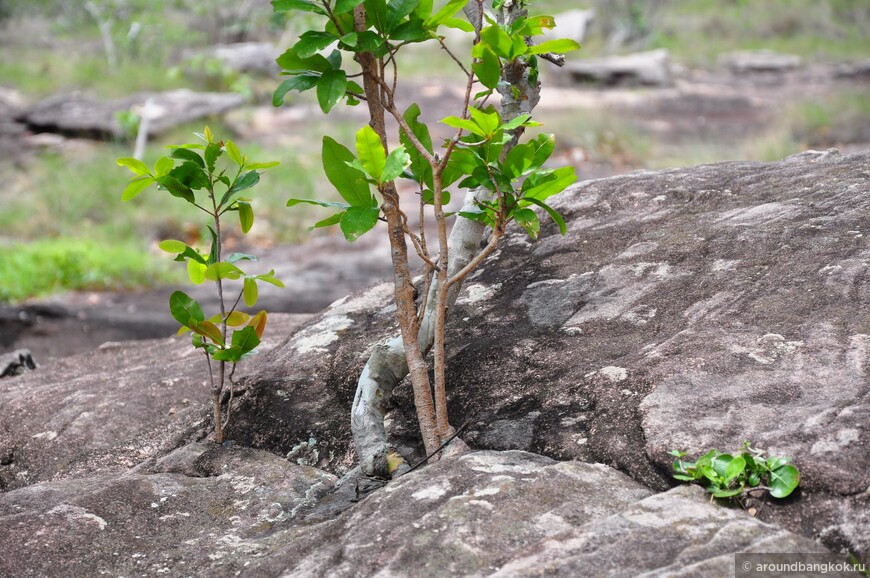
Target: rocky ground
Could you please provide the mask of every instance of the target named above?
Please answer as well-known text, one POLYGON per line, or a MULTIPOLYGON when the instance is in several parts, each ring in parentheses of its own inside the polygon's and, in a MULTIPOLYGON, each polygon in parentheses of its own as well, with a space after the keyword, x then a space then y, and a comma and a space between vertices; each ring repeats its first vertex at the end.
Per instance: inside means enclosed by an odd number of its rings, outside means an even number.
MULTIPOLYGON (((247 369, 227 446, 205 443, 208 418, 202 372, 180 338, 111 344, 48 364, 20 377, 0 381, 0 481, 0 527, 6 527, 0 572, 20 576, 81 575, 98 571, 121 575, 365 576, 732 575, 736 552, 833 552, 866 560, 870 552, 868 381, 867 213, 870 208, 870 153, 848 155, 832 151, 804 154, 776 163, 731 162, 657 172, 642 172, 582 183, 554 199, 570 226, 564 237, 549 223, 535 243, 513 229, 494 258, 467 282, 448 330, 451 421, 470 424, 463 436, 474 452, 418 470, 378 489, 355 477, 348 416, 359 372, 373 343, 393 333, 389 283, 381 283, 336 302, 306 322, 277 314, 260 363, 247 369), (785 501, 753 497, 748 510, 711 503, 700 488, 674 485, 668 450, 738 449, 746 439, 776 455, 790 455, 803 474, 799 491, 785 501)), ((387 424, 393 445, 412 463, 421 457, 409 387, 396 390, 387 424)))

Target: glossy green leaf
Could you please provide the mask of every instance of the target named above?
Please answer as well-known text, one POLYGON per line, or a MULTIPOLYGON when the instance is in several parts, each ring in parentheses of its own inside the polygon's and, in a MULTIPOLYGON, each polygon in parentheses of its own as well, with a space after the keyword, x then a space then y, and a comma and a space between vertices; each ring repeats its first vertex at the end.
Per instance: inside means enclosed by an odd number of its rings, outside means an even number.
MULTIPOLYGON (((429 188, 433 188, 433 178, 432 169, 428 162, 416 148, 403 129, 400 133, 400 140, 411 159, 410 170, 416 180, 429 188)), ((419 107, 415 102, 404 112, 403 116, 413 134, 429 153, 433 152, 432 140, 427 125, 419 120, 421 112, 419 107)))
POLYGON ((191 319, 188 325, 192 331, 205 337, 207 337, 217 344, 224 345, 223 336, 221 330, 213 323, 209 321, 199 321, 191 319))
POLYGON ((255 278, 258 280, 274 285, 278 287, 284 287, 284 283, 279 279, 275 277, 275 270, 273 269, 266 274, 257 275, 255 278))
MULTIPOLYGON (((421 199, 424 204, 430 205, 434 205, 434 191, 430 190, 425 190, 422 194, 421 199)), ((451 196, 449 192, 442 190, 442 205, 446 205, 450 202, 451 196)))
POLYGON ((267 323, 267 314, 265 310, 262 310, 256 314, 252 317, 247 325, 254 328, 258 337, 262 339, 263 334, 267 323))
POLYGON ((210 264, 206 269, 205 274, 205 278, 211 281, 215 281, 219 279, 229 279, 233 280, 238 279, 244 275, 244 272, 235 265, 225 261, 210 264))
POLYGON ((182 198, 190 203, 195 203, 195 197, 193 191, 188 187, 170 175, 165 175, 155 179, 157 183, 165 189, 172 195, 179 198, 182 198))
POLYGON ((272 168, 280 165, 280 161, 271 161, 269 162, 265 162, 245 163, 243 168, 250 170, 260 170, 272 168))
POLYGON ((254 216, 252 207, 249 203, 243 202, 237 202, 240 224, 241 229, 244 234, 248 233, 252 227, 254 220, 254 216))
POLYGON ((259 259, 255 256, 250 254, 235 252, 226 257, 225 260, 230 263, 234 263, 236 262, 245 260, 250 261, 256 261, 259 259))
POLYGON ((401 41, 410 43, 421 42, 429 39, 433 37, 431 30, 425 27, 425 23, 420 18, 415 18, 399 25, 390 35, 390 40, 395 41, 401 41))
POLYGON ((380 138, 370 125, 365 125, 356 134, 356 148, 360 162, 368 175, 374 179, 378 179, 384 171, 386 159, 386 154, 380 138))
POLYGON ((274 92, 272 98, 272 102, 273 106, 277 107, 281 106, 284 102, 285 95, 292 90, 303 92, 316 86, 320 77, 315 75, 303 74, 299 74, 281 82, 274 92))
POLYGON ((550 217, 558 226, 561 234, 564 235, 567 233, 567 226, 562 216, 551 207, 538 199, 525 197, 523 201, 531 203, 541 207, 547 212, 550 217))
POLYGON ((420 0, 420 1, 415 9, 412 13, 414 17, 419 19, 426 20, 432 15, 433 7, 433 0, 420 0))
POLYGON ((340 222, 340 227, 345 236, 348 241, 353 242, 365 233, 372 229, 377 223, 380 212, 378 208, 372 207, 355 207, 348 208, 342 215, 340 222))
POLYGON ((232 346, 237 347, 245 353, 249 352, 255 349, 261 342, 260 338, 257 334, 255 327, 249 326, 234 332, 231 339, 232 346))
POLYGON ((229 190, 224 195, 221 200, 221 206, 225 205, 233 196, 256 185, 260 179, 260 174, 256 171, 248 171, 240 176, 229 190))
POLYGON ((770 472, 770 476, 769 483, 771 496, 778 498, 784 498, 791 494, 799 484, 800 480, 800 475, 798 469, 791 465, 783 465, 770 472))
POLYGON ((499 115, 497 111, 486 112, 470 106, 468 110, 472 120, 479 128, 475 133, 486 137, 492 136, 500 127, 501 123, 499 115))
POLYGON ((245 277, 243 283, 243 297, 245 302, 248 307, 252 307, 256 304, 258 296, 258 289, 256 281, 253 277, 245 277))
POLYGON ((387 33, 389 33, 396 29, 400 22, 415 9, 421 0, 389 0, 386 6, 386 20, 385 24, 387 33))
POLYGON ((116 162, 119 166, 126 167, 137 175, 144 176, 150 175, 151 171, 148 166, 138 159, 131 157, 123 157, 117 159, 116 162))
POLYGON ((470 120, 464 119, 454 116, 449 116, 441 119, 440 122, 454 128, 459 128, 474 134, 479 134, 480 129, 477 124, 470 120))
POLYGON ((485 43, 497 55, 502 58, 510 60, 513 43, 511 37, 497 25, 493 25, 484 28, 481 32, 481 42, 485 43))
POLYGON ((514 219, 533 239, 537 239, 540 229, 540 224, 538 216, 532 209, 522 208, 514 211, 511 215, 514 219))
POLYGON ((502 129, 508 131, 512 130, 520 126, 538 126, 539 123, 530 122, 530 114, 522 114, 515 117, 507 122, 501 126, 502 129))
POLYGON ((365 0, 364 3, 367 20, 373 25, 375 29, 382 33, 388 32, 387 27, 387 18, 388 14, 387 9, 387 5, 385 0, 365 0))
POLYGON ((560 54, 564 54, 579 49, 580 45, 576 41, 568 39, 558 39, 554 40, 546 41, 540 44, 528 47, 528 53, 533 55, 549 53, 560 54))
POLYGON ((446 20, 454 16, 464 7, 468 0, 449 0, 446 5, 440 9, 426 21, 426 26, 433 29, 437 27, 446 20))
POLYGON ((161 177, 168 174, 170 170, 174 167, 174 162, 171 158, 167 157, 160 157, 155 163, 153 172, 155 177, 161 177))
POLYGON ((724 473, 724 478, 728 481, 732 480, 743 473, 744 473, 746 466, 746 460, 741 456, 737 456, 728 463, 724 473))
POLYGON ((280 13, 295 10, 315 13, 323 15, 327 15, 327 13, 320 3, 307 0, 272 0, 273 9, 276 13, 280 13))
POLYGON ((140 177, 137 179, 130 182, 125 188, 122 194, 122 201, 125 202, 129 201, 137 196, 154 182, 151 178, 146 176, 147 177, 140 177))
POLYGON ((190 189, 202 190, 208 188, 210 184, 208 174, 197 164, 190 161, 184 161, 183 163, 173 168, 168 174, 190 189))
POLYGON ((168 240, 164 240, 158 243, 158 247, 163 251, 170 253, 179 254, 183 253, 189 246, 182 241, 170 239, 168 240))
POLYGON ((363 2, 360 0, 336 0, 335 6, 333 9, 333 13, 338 15, 346 13, 354 9, 358 5, 363 2))
POLYGON ((527 178, 522 187, 525 198, 534 198, 539 200, 543 200, 562 191, 568 186, 576 181, 576 176, 573 167, 564 167, 542 173, 534 173, 527 178))
POLYGON ((347 163, 355 160, 354 155, 345 147, 330 137, 324 135, 322 149, 322 162, 327 177, 330 182, 349 205, 367 207, 371 205, 371 191, 364 173, 351 167, 347 163))
POLYGON ((391 151, 386 158, 383 170, 378 180, 381 183, 386 183, 394 180, 401 175, 404 171, 411 163, 411 158, 405 149, 403 145, 391 151))
POLYGON ((338 39, 335 36, 327 32, 312 30, 308 30, 302 34, 293 48, 298 57, 303 58, 309 58, 338 39))
POLYGON ((224 148, 231 160, 235 163, 240 167, 244 165, 244 161, 240 151, 233 141, 227 139, 224 143, 224 148))
POLYGON ((181 291, 174 291, 170 296, 169 302, 170 308, 170 312, 174 319, 182 325, 189 327, 191 320, 196 321, 204 321, 205 317, 201 307, 197 301, 181 291))
POLYGON ((744 486, 741 485, 740 487, 731 489, 710 489, 713 496, 717 498, 730 498, 742 494, 744 490, 744 486))
POLYGON ((489 47, 483 44, 483 48, 480 52, 479 61, 472 64, 472 70, 483 85, 488 88, 492 89, 496 88, 500 78, 501 72, 501 66, 499 58, 489 47))
MULTIPOLYGON (((292 198, 287 201, 286 206, 291 207, 300 204, 307 204, 325 207, 333 207, 345 209, 349 207, 349 204, 345 203, 326 201, 322 201, 310 199, 302 199, 292 198)), ((371 202, 366 202, 363 206, 369 206, 371 202)))
POLYGON ((276 61, 283 70, 291 72, 306 72, 310 71, 322 73, 335 67, 323 56, 318 54, 305 58, 300 57, 292 47, 277 58, 276 61))
POLYGON ((204 157, 208 171, 213 173, 215 169, 215 164, 218 158, 222 155, 223 151, 219 143, 211 143, 204 149, 204 157))
POLYGON ((320 107, 324 113, 328 113, 338 102, 345 94, 347 83, 346 73, 342 70, 329 70, 323 74, 317 84, 317 96, 320 107))
POLYGON ((331 226, 341 223, 340 222, 343 212, 337 213, 317 222, 311 227, 310 226, 309 230, 331 226))
POLYGON ((205 271, 207 267, 205 264, 193 259, 189 259, 187 262, 187 270, 188 276, 192 283, 197 285, 202 284, 205 280, 205 271))
POLYGON ((469 33, 474 32, 474 26, 470 23, 468 21, 457 18, 448 18, 443 21, 442 25, 448 28, 460 30, 469 33))
POLYGON ((205 169, 205 163, 202 157, 194 151, 187 148, 175 147, 171 153, 171 157, 173 158, 192 162, 202 169, 205 169))

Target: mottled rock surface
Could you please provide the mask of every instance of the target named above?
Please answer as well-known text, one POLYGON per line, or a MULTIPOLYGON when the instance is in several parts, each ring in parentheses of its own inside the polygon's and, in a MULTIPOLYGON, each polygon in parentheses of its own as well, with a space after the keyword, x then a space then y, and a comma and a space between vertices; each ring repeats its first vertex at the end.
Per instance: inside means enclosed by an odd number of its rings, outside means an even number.
MULTIPOLYGON (((449 406, 454 424, 472 420, 464 439, 475 448, 521 449, 560 458, 612 464, 650 487, 664 489, 671 485, 669 448, 697 453, 711 448, 738 449, 746 439, 771 452, 791 456, 804 473, 802 492, 785 504, 766 506, 760 515, 836 547, 869 552, 870 468, 866 416, 870 414, 866 374, 870 312, 866 218, 870 208, 870 152, 846 157, 832 152, 802 154, 778 163, 732 162, 659 172, 641 172, 582 184, 554 199, 570 226, 563 238, 552 224, 544 226, 538 243, 512 233, 492 261, 467 282, 449 328, 449 406)), ((286 451, 314 437, 318 466, 341 474, 355 459, 346 422, 336 428, 333 418, 350 408, 357 377, 373 341, 391 334, 390 285, 385 283, 329 308, 270 355, 246 394, 234 434, 242 443, 286 451)), ((413 461, 419 458, 410 387, 399 387, 387 426, 397 448, 413 461)))
POLYGON ((645 85, 654 86, 665 86, 670 85, 672 81, 669 53, 663 49, 649 51, 617 56, 610 56, 573 61, 566 65, 564 70, 567 77, 576 82, 592 82, 612 86, 616 85, 627 86, 645 85))
POLYGON ((150 100, 149 115, 149 134, 158 134, 186 122, 222 114, 245 103, 242 95, 225 93, 198 93, 184 89, 160 93, 141 93, 108 102, 94 99, 79 93, 53 96, 32 107, 21 115, 20 119, 33 131, 55 132, 66 135, 94 138, 128 138, 118 119, 118 114, 131 111, 139 114, 146 101, 150 100))

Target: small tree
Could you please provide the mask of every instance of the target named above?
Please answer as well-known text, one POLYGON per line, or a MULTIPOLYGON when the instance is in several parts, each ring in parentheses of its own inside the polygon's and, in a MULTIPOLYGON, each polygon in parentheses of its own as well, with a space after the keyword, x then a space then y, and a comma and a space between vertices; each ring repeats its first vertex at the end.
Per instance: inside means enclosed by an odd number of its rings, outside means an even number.
POLYGON ((385 220, 391 246, 399 337, 376 347, 360 378, 352 414, 354 438, 364 473, 383 476, 392 475, 396 461, 386 459, 390 452, 382 420, 393 388, 405 375, 410 374, 419 425, 427 454, 435 454, 453 433, 448 419, 445 374, 445 321, 463 280, 495 250, 509 223, 516 222, 535 239, 541 226, 534 205, 545 210, 565 234, 564 220, 544 201, 576 180, 573 168, 543 169, 554 148, 553 135, 540 135, 520 145, 525 128, 535 126, 530 114, 539 97, 538 58, 562 64, 563 58, 554 54, 580 48, 573 40, 557 40, 534 45, 530 39, 555 24, 550 16, 528 17, 522 0, 494 1, 495 18, 484 13, 483 0, 451 0, 435 12, 432 0, 272 0, 276 11, 298 10, 320 15, 322 27, 304 32, 296 44, 276 60, 289 77, 275 90, 274 103, 280 106, 287 91, 315 89, 321 109, 326 113, 343 100, 350 106, 366 102, 370 121, 356 133, 355 153, 328 136, 323 138, 323 165, 328 178, 345 202, 334 203, 292 198, 287 204, 310 203, 341 210, 313 226, 338 225, 350 242, 385 220), (395 55, 414 42, 438 45, 465 75, 465 99, 457 115, 440 120, 455 131, 437 152, 416 103, 403 112, 395 105, 400 79, 395 55), (412 230, 395 184, 399 178, 413 182, 419 194, 419 230, 412 230), (465 62, 453 53, 438 32, 443 26, 460 30, 473 36, 471 62, 465 62), (454 184, 469 191, 450 239, 447 232, 447 188, 454 184), (418 303, 408 260, 407 239, 425 265, 424 287, 418 303), (438 254, 429 252, 424 225, 428 207, 433 213, 438 232, 438 254), (389 151, 388 118, 396 124, 400 146, 389 151), (434 389, 430 383, 425 355, 434 346, 434 389), (343 66, 343 55, 348 54, 359 68, 354 73, 343 66), (485 225, 492 231, 485 249, 478 251, 485 225), (501 111, 488 103, 496 92, 501 95, 501 111), (462 9, 468 20, 455 17, 462 9))
POLYGON ((181 290, 171 293, 169 304, 172 317, 182 325, 179 333, 192 332, 192 345, 205 353, 212 399, 214 427, 213 438, 216 443, 223 443, 224 431, 231 421, 235 383, 234 376, 238 362, 256 353, 267 322, 267 314, 264 309, 252 316, 236 310, 243 298, 247 307, 254 307, 258 298, 258 283, 263 281, 283 288, 283 283, 274 276, 274 270, 262 275, 247 275, 235 263, 257 260, 252 254, 234 253, 224 258, 222 249, 223 225, 222 216, 229 212, 237 212, 242 233, 249 233, 254 221, 252 200, 238 195, 259 183, 261 170, 276 166, 277 162, 251 163, 231 140, 217 142, 208 127, 199 135, 203 142, 173 146, 170 157, 160 157, 152 168, 132 157, 119 158, 117 163, 134 173, 121 199, 128 202, 153 184, 170 195, 185 201, 209 216, 210 249, 204 252, 179 240, 164 240, 158 244, 162 250, 175 255, 175 261, 185 262, 190 281, 198 285, 208 280, 215 282, 220 312, 207 319, 200 304, 181 290), (228 309, 224 288, 225 280, 242 281, 238 295, 228 309))

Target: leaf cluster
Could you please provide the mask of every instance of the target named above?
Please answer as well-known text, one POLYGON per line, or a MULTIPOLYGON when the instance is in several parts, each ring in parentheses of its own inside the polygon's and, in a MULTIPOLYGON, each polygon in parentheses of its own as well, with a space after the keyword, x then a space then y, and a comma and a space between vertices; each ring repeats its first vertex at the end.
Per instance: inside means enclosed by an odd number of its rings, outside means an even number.
POLYGON ((785 457, 764 457, 764 451, 751 448, 749 442, 745 442, 743 451, 732 454, 712 450, 700 457, 695 462, 683 461, 687 453, 676 450, 672 450, 668 453, 676 458, 673 465, 673 478, 684 481, 696 482, 703 486, 716 498, 734 498, 754 489, 766 489, 774 498, 785 498, 793 492, 800 482, 800 471, 790 463, 792 459, 785 457))

